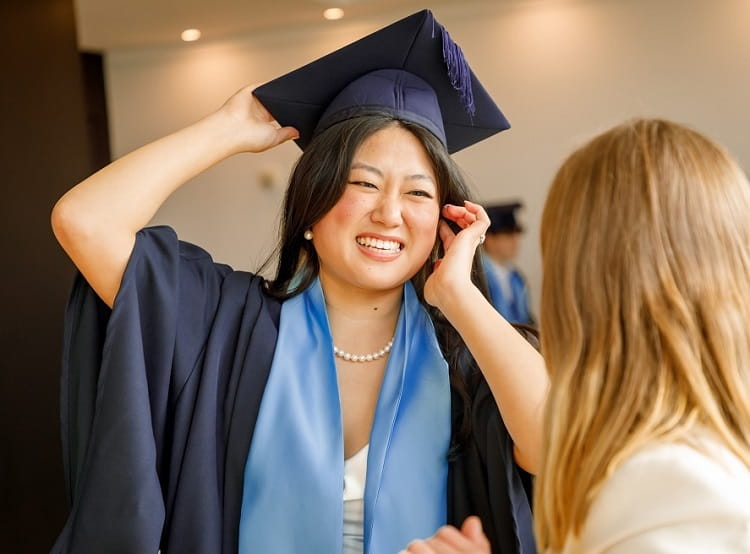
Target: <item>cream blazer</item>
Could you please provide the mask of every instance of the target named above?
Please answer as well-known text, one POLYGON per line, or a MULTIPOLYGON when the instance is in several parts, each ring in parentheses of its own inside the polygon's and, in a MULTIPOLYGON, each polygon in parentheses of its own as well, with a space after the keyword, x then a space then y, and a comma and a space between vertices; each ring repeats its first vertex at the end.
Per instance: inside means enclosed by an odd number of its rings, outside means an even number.
POLYGON ((649 554, 653 553, 698 554, 750 553, 750 470, 722 444, 707 434, 685 443, 653 444, 640 450, 622 464, 603 485, 593 502, 580 537, 567 540, 564 554, 649 554))

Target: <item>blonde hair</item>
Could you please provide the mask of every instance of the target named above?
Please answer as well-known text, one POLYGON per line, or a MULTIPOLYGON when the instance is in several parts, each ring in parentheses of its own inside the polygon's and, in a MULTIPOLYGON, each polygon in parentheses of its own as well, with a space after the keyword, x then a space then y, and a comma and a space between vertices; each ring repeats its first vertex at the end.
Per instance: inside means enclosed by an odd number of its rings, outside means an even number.
POLYGON ((744 173, 722 148, 699 133, 664 120, 635 120, 602 134, 571 155, 560 168, 552 184, 543 213, 541 235, 543 270, 541 325, 542 349, 550 373, 551 387, 546 410, 542 467, 537 479, 535 501, 536 531, 540 551, 562 549, 567 536, 579 534, 592 500, 605 478, 636 449, 652 440, 679 440, 698 425, 713 431, 750 468, 750 186, 744 173))

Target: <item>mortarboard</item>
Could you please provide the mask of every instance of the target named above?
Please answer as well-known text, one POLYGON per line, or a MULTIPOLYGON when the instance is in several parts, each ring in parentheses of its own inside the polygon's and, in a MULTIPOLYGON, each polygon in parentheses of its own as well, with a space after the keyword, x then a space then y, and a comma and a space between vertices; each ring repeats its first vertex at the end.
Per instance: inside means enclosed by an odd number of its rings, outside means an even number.
POLYGON ((523 232, 523 228, 516 219, 516 211, 522 207, 522 203, 518 202, 500 204, 484 207, 490 219, 490 224, 487 233, 504 233, 523 232))
POLYGON ((438 137, 451 154, 510 127, 507 120, 468 66, 461 51, 429 10, 423 10, 396 22, 344 47, 255 89, 254 94, 282 126, 294 126, 301 135, 296 141, 303 151, 316 134, 340 121, 378 111, 390 113, 396 117, 422 125, 438 137))

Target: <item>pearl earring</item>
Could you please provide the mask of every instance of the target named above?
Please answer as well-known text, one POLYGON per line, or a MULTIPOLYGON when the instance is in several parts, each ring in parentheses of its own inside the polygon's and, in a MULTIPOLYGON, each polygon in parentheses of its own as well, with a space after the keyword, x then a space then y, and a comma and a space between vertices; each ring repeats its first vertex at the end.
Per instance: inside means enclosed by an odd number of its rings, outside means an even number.
POLYGON ((313 232, 309 229, 304 232, 304 238, 309 241, 310 240, 312 240, 313 236, 313 232))

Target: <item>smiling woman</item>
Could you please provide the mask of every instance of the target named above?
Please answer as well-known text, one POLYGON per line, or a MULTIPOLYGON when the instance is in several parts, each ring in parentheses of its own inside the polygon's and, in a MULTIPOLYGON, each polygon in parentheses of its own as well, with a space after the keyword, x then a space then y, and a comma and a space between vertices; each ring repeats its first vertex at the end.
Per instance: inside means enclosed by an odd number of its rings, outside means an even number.
POLYGON ((343 280, 342 286, 400 293, 403 283, 415 275, 424 264, 434 247, 440 211, 436 182, 431 162, 422 144, 411 132, 392 124, 376 132, 363 142, 355 154, 348 181, 339 200, 312 228, 314 235, 313 241, 320 263, 320 278, 326 289, 343 280))
POLYGON ((59 201, 52 215, 56 235, 81 272, 70 303, 64 382, 65 439, 73 510, 54 552, 322 552, 393 552, 477 513, 488 538, 473 523, 463 527, 466 544, 510 553, 534 549, 525 476, 537 466, 546 377, 540 356, 488 303, 476 249, 489 223, 485 210, 470 201, 465 182, 449 154, 507 127, 507 121, 475 78, 445 30, 425 10, 262 87, 240 89, 213 115, 133 152, 77 185, 59 201), (203 249, 181 241, 166 227, 143 229, 163 201, 188 179, 236 152, 261 152, 292 138, 304 148, 286 192, 275 278, 268 280, 215 263, 203 249), (375 65, 362 77, 363 58, 375 65), (384 44, 397 46, 380 59, 384 44), (292 99, 302 90, 306 101, 292 99))

